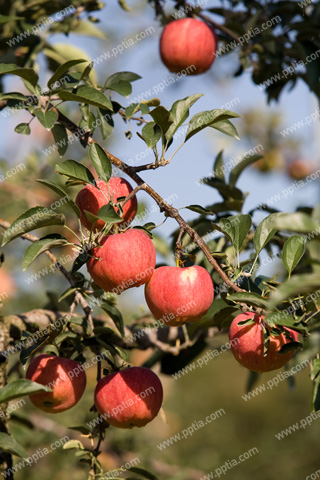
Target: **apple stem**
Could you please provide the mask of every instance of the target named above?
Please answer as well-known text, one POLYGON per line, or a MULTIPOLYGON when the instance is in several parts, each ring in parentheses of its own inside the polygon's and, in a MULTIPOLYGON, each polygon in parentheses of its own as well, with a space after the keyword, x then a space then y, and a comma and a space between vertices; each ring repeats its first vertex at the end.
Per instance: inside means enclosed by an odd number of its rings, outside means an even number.
POLYGON ((182 329, 184 334, 185 340, 184 344, 189 344, 191 343, 190 340, 189 334, 187 328, 185 324, 183 326, 182 324, 182 329))

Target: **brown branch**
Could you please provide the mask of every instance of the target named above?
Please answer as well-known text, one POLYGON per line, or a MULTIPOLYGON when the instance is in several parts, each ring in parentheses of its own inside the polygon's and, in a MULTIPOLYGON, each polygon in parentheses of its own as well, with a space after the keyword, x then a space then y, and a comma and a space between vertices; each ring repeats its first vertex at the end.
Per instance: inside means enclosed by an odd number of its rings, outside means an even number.
MULTIPOLYGON (((236 292, 244 291, 233 283, 219 265, 212 255, 210 249, 196 231, 192 229, 180 215, 177 209, 168 204, 162 197, 137 174, 134 168, 128 165, 102 147, 113 165, 125 173, 150 196, 153 198, 160 208, 160 211, 165 211, 166 215, 176 220, 180 227, 186 231, 194 243, 196 243, 203 252, 211 265, 217 272, 223 281, 236 292)), ((53 108, 59 115, 58 122, 72 133, 86 141, 88 146, 97 143, 90 135, 84 135, 80 128, 57 109, 53 108)))
POLYGON ((143 189, 143 185, 139 185, 133 189, 131 193, 127 196, 123 202, 121 202, 121 207, 123 208, 126 203, 133 198, 138 191, 142 189, 143 189))
MULTIPOLYGON (((208 16, 204 14, 197 10, 194 13, 200 18, 204 20, 206 22, 210 24, 217 29, 221 31, 232 38, 238 42, 240 42, 240 40, 238 36, 233 32, 223 25, 216 22, 208 16)), ((191 8, 192 6, 188 4, 185 4, 185 6, 191 8)))
MULTIPOLYGON (((153 317, 148 315, 135 320, 132 325, 124 327, 125 334, 124 338, 120 338, 116 333, 110 335, 110 340, 115 345, 129 350, 136 349, 145 350, 155 347, 164 352, 176 355, 181 351, 193 345, 200 339, 212 338, 218 334, 218 329, 214 327, 196 334, 190 341, 185 341, 184 333, 181 328, 164 326, 161 328, 156 328, 153 317), (136 328, 139 323, 149 324, 147 327, 136 328), (155 325, 155 328, 149 328, 155 325)), ((7 326, 13 326, 10 332, 11 340, 17 342, 6 350, 0 352, 0 355, 5 358, 25 347, 26 341, 30 347, 30 342, 34 342, 43 336, 48 334, 47 327, 53 324, 57 319, 68 316, 67 312, 47 310, 43 309, 38 309, 16 315, 7 315, 4 320, 7 326), (35 335, 34 341, 31 334, 26 340, 21 340, 21 335, 24 330, 28 331, 35 335)), ((103 316, 98 315, 93 317, 93 323, 97 326, 107 325, 115 329, 113 321, 103 316)), ((73 329, 77 332, 82 333, 83 329, 78 325, 74 325, 73 329)), ((74 313, 75 317, 82 318, 82 314, 74 313)))
POLYGON ((131 167, 136 173, 139 172, 147 170, 154 170, 158 168, 166 165, 170 163, 170 161, 168 160, 163 160, 161 161, 155 164, 155 162, 138 166, 134 167, 131 167))
MULTIPOLYGON (((13 480, 13 474, 10 470, 13 464, 12 459, 12 454, 2 451, 0 453, 0 473, 6 478, 13 480)), ((9 434, 9 426, 8 424, 9 416, 7 408, 9 403, 5 402, 0 404, 0 410, 1 414, 0 423, 0 432, 2 433, 9 434)), ((9 340, 9 334, 7 325, 3 317, 0 314, 0 350, 6 350, 9 340)), ((7 361, 6 361, 0 365, 0 387, 1 389, 6 386, 7 382, 7 361)), ((2 305, 0 300, 0 310, 2 305)))

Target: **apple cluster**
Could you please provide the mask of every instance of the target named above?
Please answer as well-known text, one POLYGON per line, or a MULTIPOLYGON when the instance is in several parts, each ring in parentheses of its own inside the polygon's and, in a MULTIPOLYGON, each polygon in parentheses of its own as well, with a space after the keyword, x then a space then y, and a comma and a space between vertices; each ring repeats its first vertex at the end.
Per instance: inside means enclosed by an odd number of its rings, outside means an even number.
MULTIPOLYGON (((127 289, 145 284, 145 296, 147 304, 155 318, 170 326, 177 326, 200 319, 206 314, 212 303, 214 295, 213 283, 209 274, 203 267, 193 266, 186 268, 167 266, 156 268, 156 252, 152 240, 143 230, 134 228, 125 229, 133 219, 137 211, 137 201, 135 195, 124 204, 122 217, 124 222, 118 223, 118 233, 104 236, 97 247, 92 250, 87 265, 88 272, 96 284, 106 292, 120 294, 127 289)), ((111 199, 115 204, 117 198, 129 195, 132 191, 132 187, 126 180, 113 176, 108 183, 101 180, 97 180, 97 187, 91 185, 83 187, 77 195, 76 202, 81 212, 80 222, 87 228, 92 228, 92 224, 86 216, 85 212, 96 214, 102 206, 111 199)), ((101 219, 94 224, 95 229, 101 231, 105 224, 101 219)))
MULTIPOLYGON (((148 368, 140 367, 130 367, 112 373, 103 378, 97 383, 94 395, 94 401, 97 411, 112 425, 119 428, 131 428, 135 426, 140 427, 144 426, 156 417, 161 407, 163 398, 163 391, 161 382, 157 375, 148 368)), ((26 373, 26 378, 34 382, 47 386, 52 391, 30 395, 30 399, 33 404, 44 412, 56 414, 66 411, 78 403, 84 392, 86 385, 86 376, 83 366, 71 359, 47 354, 41 354, 32 359, 26 373)))
MULTIPOLYGON (((134 218, 137 211, 137 198, 132 194, 124 204, 119 228, 101 238, 98 245, 91 250, 87 266, 88 272, 96 284, 105 291, 119 294, 130 288, 145 284, 145 299, 152 313, 161 325, 179 326, 200 320, 208 311, 214 299, 214 287, 210 274, 201 266, 193 266, 184 268, 169 266, 156 267, 156 252, 151 237, 141 229, 127 228, 134 218)), ((157 375, 148 368, 140 367, 133 367, 115 371, 107 375, 97 383, 94 395, 95 406, 99 414, 111 425, 120 428, 142 427, 155 418, 161 408, 163 397, 162 385, 157 375)), ((298 333, 289 328, 273 329, 264 321, 264 316, 253 312, 248 312, 239 315, 233 320, 229 332, 231 350, 235 358, 242 366, 259 373, 266 372, 280 368, 288 362, 294 353, 290 348, 279 354, 280 349, 289 343, 298 341, 298 333), (266 352, 265 345, 266 333, 268 337, 268 347, 266 352)), ((50 413, 62 412, 74 406, 80 399, 86 387, 86 376, 83 366, 71 359, 45 354, 33 358, 27 370, 26 378, 49 387, 51 391, 30 395, 31 402, 43 411, 50 413)), ((88 229, 101 232, 105 226, 105 222, 99 218, 93 225, 85 212, 96 215, 101 207, 110 202, 117 208, 119 198, 127 197, 134 190, 127 181, 118 177, 112 177, 108 183, 97 179, 96 186, 88 185, 82 188, 75 199, 81 213, 80 222, 88 229)))
MULTIPOLYGON (((214 294, 213 283, 209 274, 205 269, 199 266, 184 268, 166 266, 155 269, 156 261, 156 252, 151 238, 141 229, 127 228, 137 212, 137 200, 135 194, 124 205, 122 212, 122 220, 115 232, 103 236, 96 247, 91 250, 87 266, 88 272, 96 284, 105 291, 120 294, 127 289, 145 284, 145 296, 149 307, 155 318, 170 326, 178 326, 191 321, 196 321, 206 314, 212 303, 214 294)), ((94 396, 95 405, 98 412, 111 425, 120 428, 142 427, 151 421, 158 413, 162 405, 163 391, 161 383, 157 375, 149 369, 142 367, 131 367, 108 374, 97 383, 94 396)), ((60 413, 72 407, 81 399, 86 386, 86 376, 83 367, 72 359, 43 354, 37 356, 31 361, 26 374, 26 378, 49 387, 52 391, 29 395, 33 404, 47 413, 60 413)), ((110 202, 116 207, 118 199, 129 196, 133 190, 127 181, 118 177, 112 177, 108 183, 102 180, 97 180, 95 185, 87 185, 81 189, 76 198, 76 203, 81 213, 80 221, 85 228, 101 232, 105 226, 105 222, 100 219, 93 224, 85 213, 96 215, 102 206, 110 202)))

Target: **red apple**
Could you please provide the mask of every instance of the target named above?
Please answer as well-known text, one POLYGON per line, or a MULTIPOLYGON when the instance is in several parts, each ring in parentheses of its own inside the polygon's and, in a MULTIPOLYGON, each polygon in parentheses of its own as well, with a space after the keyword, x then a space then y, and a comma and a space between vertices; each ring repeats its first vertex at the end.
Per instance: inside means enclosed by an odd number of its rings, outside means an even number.
POLYGON ((188 75, 196 75, 206 72, 210 67, 215 59, 217 46, 217 36, 209 26, 203 21, 192 18, 184 18, 169 23, 163 30, 160 41, 160 55, 163 62, 170 71, 175 73, 184 72, 188 75))
POLYGON ((188 322, 193 322, 198 320, 206 314, 212 303, 214 296, 214 289, 212 280, 209 274, 203 267, 197 266, 182 268, 168 266, 164 266, 156 269, 145 287, 145 298, 150 309, 155 318, 171 326, 178 326, 188 322))
POLYGON ((137 287, 147 282, 153 273, 156 261, 156 252, 152 241, 148 235, 141 230, 135 229, 131 229, 124 232, 113 235, 108 235, 103 238, 101 242, 101 247, 97 247, 91 251, 92 258, 88 259, 87 266, 88 271, 95 283, 107 292, 111 291, 118 294, 127 289, 133 287, 137 287))
MULTIPOLYGON (((80 190, 75 201, 80 210, 81 214, 80 220, 83 226, 90 230, 93 224, 87 218, 85 214, 85 210, 96 215, 101 207, 108 203, 111 197, 112 202, 116 203, 118 197, 127 197, 132 191, 132 187, 125 179, 118 177, 111 177, 107 184, 104 180, 96 180, 97 188, 91 184, 87 185, 80 190)), ((137 210, 137 202, 136 195, 123 206, 123 221, 117 225, 122 226, 128 226, 135 217, 137 210)), ((99 219, 95 224, 94 228, 100 231, 104 227, 105 222, 99 219)))
POLYGON ((31 402, 37 407, 47 413, 59 413, 69 409, 75 405, 81 398, 86 386, 86 376, 83 367, 77 362, 71 359, 56 356, 47 354, 41 354, 32 359, 26 373, 26 378, 34 382, 48 386, 53 392, 46 392, 30 395, 31 402))
POLYGON ((283 354, 279 354, 281 347, 291 341, 298 342, 298 333, 292 329, 286 328, 286 332, 290 335, 291 339, 287 339, 283 333, 278 336, 270 335, 270 339, 267 353, 264 357, 264 342, 262 324, 270 331, 270 327, 263 320, 265 316, 260 316, 252 312, 247 312, 239 315, 232 321, 229 332, 229 339, 231 346, 231 351, 238 362, 243 366, 251 370, 259 373, 266 372, 278 369, 285 365, 291 358, 295 354, 293 350, 283 354), (238 325, 239 322, 250 319, 253 318, 255 323, 247 325, 238 325))
POLYGON ((163 391, 161 382, 157 375, 149 369, 144 367, 132 367, 124 370, 112 373, 108 375, 99 381, 95 389, 94 398, 95 405, 99 413, 107 422, 116 427, 121 428, 143 427, 157 416, 162 404, 163 398, 163 391))

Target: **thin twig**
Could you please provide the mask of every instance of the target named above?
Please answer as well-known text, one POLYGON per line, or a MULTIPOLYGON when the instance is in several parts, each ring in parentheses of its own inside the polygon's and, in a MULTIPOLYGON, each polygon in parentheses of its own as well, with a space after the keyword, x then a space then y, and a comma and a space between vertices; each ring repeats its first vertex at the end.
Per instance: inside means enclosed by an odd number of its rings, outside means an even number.
MULTIPOLYGON (((205 21, 210 24, 217 29, 221 31, 232 38, 238 42, 240 42, 240 40, 238 36, 233 32, 223 25, 218 23, 213 20, 208 16, 203 14, 203 13, 196 11, 195 13, 198 17, 203 19, 205 21)), ((190 4, 189 7, 191 7, 190 4)))
POLYGON ((123 208, 126 203, 133 198, 138 191, 144 188, 143 187, 142 185, 141 185, 139 185, 133 189, 131 193, 127 196, 123 202, 121 202, 121 207, 123 208))

